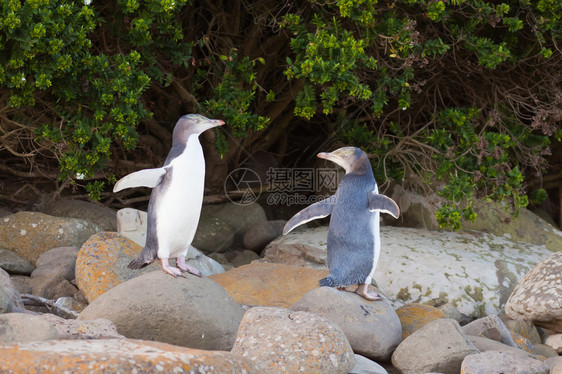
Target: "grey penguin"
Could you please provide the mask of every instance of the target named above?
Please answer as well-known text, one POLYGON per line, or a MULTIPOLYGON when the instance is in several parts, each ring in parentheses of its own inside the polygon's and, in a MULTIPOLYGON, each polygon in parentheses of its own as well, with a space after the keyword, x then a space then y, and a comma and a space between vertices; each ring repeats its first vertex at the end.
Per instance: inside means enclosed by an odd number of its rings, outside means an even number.
POLYGON ((315 203, 295 214, 284 226, 283 235, 287 234, 296 227, 312 220, 326 217, 331 214, 328 232, 327 243, 327 257, 329 272, 327 277, 320 280, 320 286, 328 286, 343 289, 352 285, 357 285, 356 293, 369 300, 377 300, 381 298, 377 293, 368 291, 368 287, 374 275, 381 249, 379 226, 379 220, 380 212, 387 213, 397 219, 400 213, 398 205, 391 199, 378 193, 378 187, 367 154, 359 148, 353 147, 342 147, 330 153, 320 152, 317 157, 332 161, 345 169, 345 173, 338 186, 335 194, 326 199, 315 203))
POLYGON ((189 114, 181 117, 176 124, 173 130, 172 146, 162 167, 137 171, 122 178, 115 184, 113 191, 117 192, 127 188, 138 187, 148 187, 153 188, 150 198, 147 213, 147 233, 145 246, 137 257, 127 266, 132 269, 139 269, 146 266, 155 260, 160 259, 162 270, 174 276, 182 276, 182 270, 198 276, 202 276, 198 270, 186 264, 185 257, 192 242, 198 225, 203 201, 205 169, 205 161, 202 147, 199 141, 199 135, 208 129, 225 124, 222 120, 210 119, 198 114, 189 114), (177 268, 169 265, 168 258, 177 258, 177 268))

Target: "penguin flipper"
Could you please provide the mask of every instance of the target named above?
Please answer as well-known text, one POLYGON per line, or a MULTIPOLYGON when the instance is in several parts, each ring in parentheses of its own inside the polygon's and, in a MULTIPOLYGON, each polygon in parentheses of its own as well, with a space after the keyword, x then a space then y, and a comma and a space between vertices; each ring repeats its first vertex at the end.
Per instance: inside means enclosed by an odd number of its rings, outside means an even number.
POLYGON ((162 167, 160 168, 145 169, 129 174, 122 178, 114 185, 113 192, 117 192, 127 188, 138 187, 146 187, 153 188, 159 184, 160 184, 166 174, 167 168, 162 167))
POLYGON ((313 220, 323 218, 331 214, 333 208, 335 204, 335 195, 332 196, 322 201, 317 202, 313 204, 302 210, 293 216, 285 225, 283 231, 283 235, 287 234, 296 227, 303 224, 313 220))
POLYGON ((398 205, 390 198, 384 195, 373 192, 368 195, 369 207, 370 212, 378 211, 392 215, 395 219, 399 217, 400 211, 398 205))

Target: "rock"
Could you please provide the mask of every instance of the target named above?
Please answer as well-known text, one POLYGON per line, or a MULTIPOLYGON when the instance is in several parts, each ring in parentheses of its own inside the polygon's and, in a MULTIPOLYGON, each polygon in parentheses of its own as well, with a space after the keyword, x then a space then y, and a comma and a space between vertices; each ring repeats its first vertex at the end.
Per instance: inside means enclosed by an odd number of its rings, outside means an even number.
POLYGON ((0 249, 0 267, 10 274, 17 275, 30 275, 33 270, 34 270, 34 266, 28 261, 15 254, 13 251, 6 250, 4 249, 0 249))
POLYGON ((458 374, 463 360, 466 356, 479 353, 477 349, 462 331, 458 322, 452 319, 438 319, 423 327, 409 336, 397 347, 392 356, 392 362, 395 367, 402 372, 422 373, 435 372, 446 374, 458 374))
POLYGON ((283 220, 278 220, 274 221, 261 221, 256 223, 248 229, 243 238, 243 246, 247 249, 258 253, 262 251, 267 244, 283 234, 283 227, 287 221, 283 220))
POLYGON ((0 218, 3 217, 11 215, 13 213, 10 210, 0 207, 0 218))
POLYGON ((514 320, 507 317, 506 315, 502 314, 500 318, 504 324, 508 329, 511 333, 515 333, 529 340, 533 344, 541 344, 542 340, 538 331, 536 327, 530 322, 522 320, 514 320))
MULTIPOLYGON (((437 306, 448 303, 454 305, 461 313, 474 318, 501 312, 506 301, 520 278, 530 269, 551 253, 543 246, 511 241, 504 237, 498 237, 491 234, 474 232, 430 232, 420 229, 393 227, 381 227, 382 249, 375 275, 376 282, 389 298, 400 300, 405 303, 415 302, 437 306)), ((326 251, 327 226, 313 229, 298 230, 275 240, 268 246, 296 244, 310 246, 326 251)))
POLYGON ((119 334, 115 326, 109 320, 101 318, 88 321, 82 320, 66 319, 48 313, 38 316, 55 328, 58 332, 58 339, 98 339, 115 338, 124 339, 125 337, 119 334))
POLYGON ((69 281, 75 280, 75 267, 79 249, 76 247, 60 247, 51 249, 41 254, 37 260, 36 263, 37 268, 31 273, 31 278, 44 277, 51 277, 54 275, 58 275, 69 281))
POLYGON ((15 288, 11 281, 11 278, 8 273, 1 269, 0 270, 0 313, 12 312, 16 308, 23 308, 23 302, 19 293, 15 288))
POLYGON ((72 218, 53 217, 42 213, 32 212, 19 212, 10 216, 0 219, 0 248, 8 249, 15 252, 17 255, 34 264, 40 254, 52 248, 67 246, 72 246, 79 247, 94 233, 101 231, 100 227, 84 220, 72 218))
POLYGON ((536 359, 517 355, 511 352, 488 351, 481 353, 467 356, 462 363, 461 370, 461 374, 499 373, 528 374, 548 374, 550 369, 542 362, 536 359))
POLYGON ((535 357, 536 358, 543 360, 545 358, 558 357, 559 355, 557 351, 550 346, 545 344, 537 344, 532 346, 531 352, 535 357))
POLYGON ((240 304, 255 306, 270 306, 289 307, 298 301, 307 292, 318 287, 318 281, 328 275, 327 271, 318 270, 286 265, 254 262, 223 273, 210 276, 210 278, 226 289, 231 296, 240 304))
POLYGON ((248 264, 255 260, 259 260, 260 258, 255 252, 248 250, 244 250, 231 260, 231 264, 235 267, 237 267, 248 264))
POLYGON ((550 371, 550 374, 562 374, 562 357, 556 357, 554 358, 549 358, 543 362, 549 367, 550 371))
POLYGON ((460 312, 455 306, 449 303, 448 303, 438 307, 439 310, 443 312, 446 316, 447 318, 451 318, 456 320, 461 326, 466 324, 470 322, 470 321, 469 317, 461 313, 460 312))
POLYGON ((562 354, 562 334, 556 334, 548 336, 545 340, 545 344, 549 346, 555 350, 558 354, 562 354))
POLYGON ((326 250, 309 245, 295 244, 276 244, 270 243, 264 250, 262 254, 262 258, 261 262, 276 263, 280 263, 297 266, 314 268, 315 269, 327 269, 326 250))
MULTIPOLYGON (((87 304, 76 299, 72 297, 61 297, 56 300, 55 305, 68 309, 75 312, 80 313, 87 305, 87 304)), ((65 316, 60 316, 63 317, 65 316)), ((64 317, 67 318, 69 317, 64 317)))
POLYGON ((199 222, 195 236, 192 244, 204 253, 222 252, 230 248, 234 241, 234 231, 227 223, 216 217, 206 216, 201 216, 199 222))
POLYGON ((495 202, 487 202, 479 200, 475 200, 473 205, 478 218, 473 222, 462 221, 464 229, 481 231, 493 234, 500 237, 508 237, 515 242, 523 242, 545 247, 553 252, 559 251, 562 246, 562 235, 559 229, 554 227, 527 209, 525 208, 520 208, 517 218, 514 218, 510 210, 499 203, 495 202))
POLYGON ((517 347, 528 352, 532 351, 533 344, 531 341, 524 337, 514 332, 510 332, 513 340, 517 347))
POLYGON ((147 220, 147 214, 146 212, 131 208, 122 208, 117 213, 117 232, 126 237, 134 241, 143 248, 146 242, 147 220))
POLYGON ((213 350, 230 350, 234 341, 239 324, 245 311, 231 298, 225 290, 209 279, 189 275, 185 278, 171 276, 159 270, 129 280, 116 286, 97 298, 80 313, 78 320, 90 320, 105 317, 115 325, 119 333, 129 338, 157 341, 194 348, 213 350))
POLYGON ((12 285, 13 289, 18 292, 16 293, 23 294, 32 294, 31 278, 27 276, 11 276, 10 278, 12 285))
POLYGON ((497 341, 512 347, 517 347, 508 329, 498 316, 494 315, 490 315, 476 320, 462 327, 465 334, 475 336, 483 337, 497 341))
POLYGON ((438 230, 440 227, 435 216, 437 210, 436 206, 430 203, 427 198, 412 191, 404 190, 402 186, 397 184, 394 187, 393 193, 391 197, 400 207, 400 217, 397 219, 388 219, 383 216, 384 222, 389 225, 396 226, 427 229, 432 230, 438 230))
POLYGON ((505 306, 505 311, 508 317, 512 319, 520 319, 532 322, 536 325, 542 326, 557 332, 562 332, 562 252, 558 252, 552 254, 525 275, 513 291, 505 306))
POLYGON ((354 354, 344 334, 334 323, 315 314, 301 311, 293 312, 283 308, 265 307, 255 307, 248 310, 241 322, 232 353, 247 359, 254 363, 259 370, 264 373, 286 373, 307 372, 330 373, 348 373, 355 365, 354 354))
POLYGON ((39 296, 47 299, 54 300, 63 297, 71 297, 78 300, 82 300, 85 298, 78 289, 69 281, 61 275, 54 273, 50 273, 44 275, 32 278, 30 282, 32 289, 32 295, 39 296))
POLYGON ((355 354, 355 361, 356 363, 353 369, 348 374, 388 374, 388 372, 381 366, 377 363, 367 358, 357 354, 355 354))
POLYGON ((208 206, 204 206, 202 212, 201 216, 213 216, 225 222, 234 230, 235 236, 235 241, 242 241, 244 235, 252 226, 259 222, 268 221, 265 212, 261 206, 257 203, 242 205, 230 202, 219 206, 212 207, 210 210, 208 206))
MULTIPOLYGON (((24 343, 33 341, 57 339, 60 338, 60 335, 53 325, 39 316, 20 313, 7 313, 5 314, 0 314, 0 344, 15 343, 15 342, 24 343)), ((5 366, 1 364, 2 370, 5 370, 5 366)), ((0 361, 5 358, 1 356, 0 361)))
POLYGON ((396 312, 400 320, 402 331, 402 340, 407 338, 410 335, 424 326, 438 319, 447 318, 447 316, 440 310, 434 307, 417 303, 409 303, 397 309, 396 312))
POLYGON ((393 308, 383 301, 369 301, 354 293, 342 291, 328 287, 320 287, 308 292, 296 303, 290 309, 296 311, 307 311, 325 318, 335 323, 344 333, 354 352, 372 359, 386 361, 390 359, 392 353, 401 341, 402 335, 400 320, 393 308))
POLYGON ((475 336, 467 335, 468 338, 473 344, 480 352, 490 351, 494 351, 511 352, 517 355, 524 357, 531 357, 532 355, 531 353, 521 349, 504 344, 496 340, 491 339, 479 336, 475 336))
MULTIPOLYGON (((103 293, 122 282, 160 268, 156 262, 140 270, 131 270, 126 267, 143 249, 137 243, 117 233, 102 232, 94 235, 81 247, 76 263, 76 280, 79 288, 90 303, 103 293)), ((188 264, 197 268, 206 276, 223 270, 219 264, 203 255, 191 247, 188 253, 188 264)))
POLYGON ((86 201, 76 200, 63 200, 65 199, 55 201, 49 204, 43 209, 43 213, 53 216, 73 218, 81 219, 92 223, 100 227, 104 231, 116 231, 117 226, 116 221, 116 212, 112 209, 99 204, 86 201))
POLYGON ((101 373, 145 373, 149 374, 186 372, 191 373, 246 373, 250 374, 259 373, 249 362, 228 352, 205 351, 174 346, 169 344, 129 339, 97 339, 93 340, 60 340, 13 344, 0 344, 0 364, 3 371, 19 373, 29 372, 31 368, 40 368, 37 372, 54 374, 58 373, 79 374, 88 372, 101 373))

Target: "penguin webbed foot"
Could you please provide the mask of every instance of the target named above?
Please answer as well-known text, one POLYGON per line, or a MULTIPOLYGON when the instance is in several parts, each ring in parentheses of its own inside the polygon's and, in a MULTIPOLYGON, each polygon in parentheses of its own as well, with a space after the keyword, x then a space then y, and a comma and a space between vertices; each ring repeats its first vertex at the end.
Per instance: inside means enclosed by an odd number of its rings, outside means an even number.
POLYGON ((184 277, 185 277, 180 269, 176 267, 171 266, 168 264, 168 260, 167 258, 163 258, 159 260, 161 261, 161 267, 163 271, 175 277, 177 276, 184 277))
POLYGON ((184 255, 180 255, 177 259, 177 264, 178 268, 191 274, 195 275, 199 277, 202 277, 202 273, 197 269, 187 264, 186 264, 184 255))
POLYGON ((368 285, 364 284, 360 284, 362 285, 358 285, 357 289, 354 292, 366 299, 372 301, 381 300, 381 296, 377 293, 368 291, 368 285))

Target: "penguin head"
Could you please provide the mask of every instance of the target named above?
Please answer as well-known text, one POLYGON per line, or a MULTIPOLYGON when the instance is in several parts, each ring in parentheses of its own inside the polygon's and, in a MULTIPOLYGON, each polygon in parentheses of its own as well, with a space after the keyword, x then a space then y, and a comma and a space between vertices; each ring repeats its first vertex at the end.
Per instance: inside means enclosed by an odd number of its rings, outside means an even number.
POLYGON ((346 173, 355 172, 362 174, 364 173, 364 167, 371 167, 366 153, 360 149, 355 147, 343 147, 331 152, 322 152, 317 155, 318 158, 329 160, 339 165, 345 169, 346 173))
POLYGON ((194 135, 198 136, 205 131, 211 128, 223 125, 224 121, 216 119, 208 119, 208 118, 198 114, 189 114, 181 117, 176 124, 173 131, 173 144, 182 143, 186 143, 189 136, 194 135))

